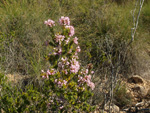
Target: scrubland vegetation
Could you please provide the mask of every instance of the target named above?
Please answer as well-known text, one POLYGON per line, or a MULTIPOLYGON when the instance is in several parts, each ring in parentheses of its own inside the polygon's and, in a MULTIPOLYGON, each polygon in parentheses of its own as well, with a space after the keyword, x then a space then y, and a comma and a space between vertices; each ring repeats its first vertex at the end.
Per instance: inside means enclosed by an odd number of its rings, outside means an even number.
MULTIPOLYGON (((91 105, 85 104, 89 107, 101 104, 101 109, 105 101, 109 100, 106 94, 109 94, 111 88, 114 88, 114 97, 116 101, 116 104, 122 107, 127 105, 132 99, 127 95, 122 98, 122 97, 126 92, 124 85, 117 93, 115 88, 111 86, 112 80, 115 81, 114 86, 119 87, 117 79, 121 73, 125 77, 131 74, 141 73, 143 71, 149 68, 149 63, 150 33, 150 3, 148 0, 144 2, 139 21, 139 24, 135 35, 135 39, 131 44, 131 28, 133 28, 133 14, 132 12, 135 7, 136 0, 113 0, 115 1, 107 0, 0 0, 0 66, 1 76, 0 81, 1 87, 0 108, 7 112, 23 112, 27 111, 32 112, 50 112, 46 105, 47 98, 41 95, 47 95, 46 90, 50 90, 45 87, 51 83, 45 83, 41 78, 41 70, 45 70, 49 68, 50 64, 46 59, 46 57, 53 48, 47 45, 52 38, 48 29, 44 24, 44 20, 51 19, 57 22, 61 16, 69 17, 71 22, 75 29, 75 36, 77 36, 81 50, 79 57, 83 67, 92 63, 95 72, 92 78, 96 88, 91 92, 95 95, 86 101, 91 105), (13 83, 6 82, 5 75, 10 73, 13 74, 18 73, 22 76, 29 78, 26 84, 23 79, 16 84, 12 85, 13 83), (105 79, 105 85, 102 83, 105 79), (101 86, 103 90, 100 92, 101 86)), ((56 26, 56 31, 60 33, 61 28, 56 26)), ((138 7, 134 14, 135 19, 138 13, 138 7)), ((55 107, 51 110, 58 112, 55 107)), ((89 109, 80 108, 84 111, 89 110, 89 109)), ((72 110, 76 111, 77 108, 72 110)))

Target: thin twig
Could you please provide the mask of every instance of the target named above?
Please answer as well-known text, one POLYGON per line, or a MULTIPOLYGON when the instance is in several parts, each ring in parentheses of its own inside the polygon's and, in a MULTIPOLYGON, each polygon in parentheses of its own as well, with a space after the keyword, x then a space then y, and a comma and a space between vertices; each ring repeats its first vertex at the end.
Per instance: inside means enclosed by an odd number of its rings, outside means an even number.
POLYGON ((131 37, 131 42, 133 42, 135 37, 135 35, 138 25, 140 14, 144 3, 144 0, 143 1, 141 0, 140 1, 140 7, 138 13, 138 15, 135 22, 135 17, 134 17, 137 6, 139 0, 137 0, 134 11, 133 12, 133 23, 134 27, 132 28, 131 29, 131 35, 132 39, 131 37))

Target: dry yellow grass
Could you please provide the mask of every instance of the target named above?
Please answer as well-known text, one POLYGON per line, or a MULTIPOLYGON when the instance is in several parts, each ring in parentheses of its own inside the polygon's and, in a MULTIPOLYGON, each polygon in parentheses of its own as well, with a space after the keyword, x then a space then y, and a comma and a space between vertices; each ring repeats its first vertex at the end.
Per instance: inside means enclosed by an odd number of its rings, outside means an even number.
POLYGON ((7 74, 6 76, 9 82, 16 83, 17 83, 23 79, 25 77, 23 75, 17 74, 7 74))

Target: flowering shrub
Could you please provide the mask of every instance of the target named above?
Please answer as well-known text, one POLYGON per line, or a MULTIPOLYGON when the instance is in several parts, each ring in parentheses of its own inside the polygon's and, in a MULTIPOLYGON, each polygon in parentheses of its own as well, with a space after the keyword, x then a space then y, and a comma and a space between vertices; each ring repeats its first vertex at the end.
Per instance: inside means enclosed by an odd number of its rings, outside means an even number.
POLYGON ((61 32, 57 33, 55 33, 55 25, 56 25, 54 21, 50 19, 49 20, 44 22, 50 29, 51 33, 52 40, 48 44, 53 47, 52 53, 51 51, 47 57, 47 58, 51 64, 49 69, 45 72, 46 71, 42 70, 42 75, 41 75, 44 81, 43 92, 45 92, 44 97, 46 101, 47 102, 43 101, 46 105, 48 110, 53 111, 72 111, 70 112, 77 111, 79 112, 84 111, 90 111, 95 108, 89 104, 88 105, 88 100, 92 95, 91 91, 89 90, 94 90, 95 86, 93 82, 92 83, 91 78, 94 73, 94 71, 92 71, 92 65, 90 64, 85 68, 82 67, 79 61, 78 53, 81 52, 81 48, 78 44, 78 39, 77 37, 73 37, 75 33, 75 31, 74 27, 70 25, 70 21, 69 17, 66 17, 62 16, 59 20, 59 25, 61 26, 62 30, 61 32))

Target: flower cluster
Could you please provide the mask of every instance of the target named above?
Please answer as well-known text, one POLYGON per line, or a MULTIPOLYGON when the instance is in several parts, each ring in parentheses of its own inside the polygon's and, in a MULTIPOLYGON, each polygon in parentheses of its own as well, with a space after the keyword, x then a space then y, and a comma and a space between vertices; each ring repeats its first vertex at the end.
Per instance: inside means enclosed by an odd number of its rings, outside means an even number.
POLYGON ((83 76, 85 77, 79 76, 78 75, 78 80, 79 86, 82 86, 85 82, 87 85, 88 86, 93 90, 94 90, 95 86, 95 85, 91 80, 91 74, 92 74, 95 72, 93 71, 92 70, 90 74, 88 69, 85 70, 84 71, 82 70, 81 74, 85 75, 83 76))
POLYGON ((62 52, 62 48, 60 46, 52 49, 54 50, 53 55, 60 55, 62 52))
POLYGON ((62 16, 59 20, 60 25, 70 25, 70 21, 69 17, 66 17, 62 16))
POLYGON ((69 35, 70 37, 74 35, 75 34, 74 27, 72 26, 65 26, 65 28, 69 30, 69 35))
POLYGON ((55 22, 53 20, 49 19, 43 23, 51 27, 55 26, 55 22))
POLYGON ((55 79, 55 83, 57 84, 60 89, 62 86, 67 84, 67 81, 65 80, 61 80, 55 79))
MULTIPOLYGON (((80 64, 78 60, 77 61, 78 57, 78 52, 81 52, 81 49, 79 45, 78 44, 78 39, 79 38, 75 37, 73 38, 72 39, 72 40, 77 47, 75 48, 75 52, 73 56, 72 54, 72 58, 62 57, 61 60, 58 61, 58 69, 60 72, 60 73, 64 72, 66 75, 69 74, 73 73, 76 74, 79 72, 80 68, 80 64)), ((62 51, 64 45, 61 44, 63 43, 68 44, 70 42, 71 38, 74 34, 75 33, 74 31, 74 27, 70 25, 70 21, 69 17, 66 17, 62 16, 59 20, 59 24, 65 27, 62 27, 67 30, 68 30, 68 35, 58 34, 56 34, 54 39, 55 43, 58 43, 58 46, 54 47, 53 50, 54 51, 52 55, 58 55, 62 54, 63 49, 62 51)), ((85 76, 83 77, 79 77, 79 78, 78 82, 81 83, 87 82, 87 86, 91 87, 92 91, 93 90, 95 86, 93 82, 91 82, 91 75, 88 75, 89 71, 87 68, 84 72, 82 69, 81 73, 85 76)), ((51 71, 47 70, 46 74, 44 74, 43 78, 48 78, 50 74, 51 75, 53 75, 57 72, 53 69, 49 70, 51 71)), ((47 20, 49 21, 45 21, 45 24, 49 26, 50 27, 51 27, 55 26, 55 22, 53 20, 49 19, 47 20)), ((58 81, 56 78, 55 80, 55 84, 56 82, 58 86, 61 87, 62 85, 66 85, 67 82, 65 80, 61 81, 58 81)), ((68 53, 72 53, 72 47, 68 52, 68 53)), ((92 70, 91 73, 92 75, 92 70)))
POLYGON ((70 72, 73 73, 77 73, 79 71, 80 67, 79 62, 74 58, 73 57, 71 61, 70 72))
POLYGON ((42 74, 42 78, 49 78, 50 75, 52 75, 56 74, 56 70, 52 68, 50 71, 48 68, 47 72, 44 72, 44 70, 42 70, 43 76, 42 74))
POLYGON ((76 37, 73 39, 74 43, 78 45, 78 38, 76 37))
POLYGON ((66 57, 61 59, 61 60, 58 64, 58 66, 60 70, 64 70, 64 73, 67 74, 68 74, 68 68, 70 70, 70 74, 73 73, 77 73, 79 71, 80 67, 79 61, 77 61, 78 56, 77 58, 77 56, 73 56, 71 60, 67 60, 69 59, 67 58, 66 57))
POLYGON ((61 35, 55 35, 56 39, 55 37, 55 40, 58 44, 58 41, 60 45, 63 40, 64 40, 65 36, 61 35))

